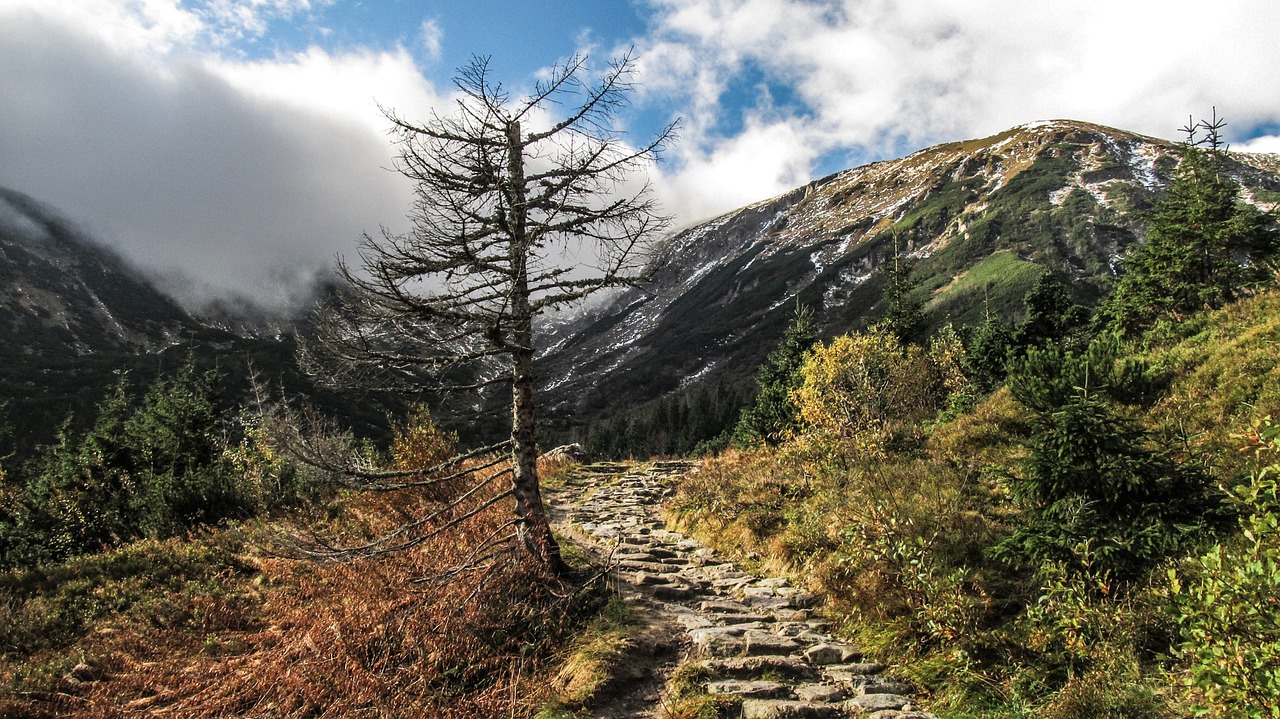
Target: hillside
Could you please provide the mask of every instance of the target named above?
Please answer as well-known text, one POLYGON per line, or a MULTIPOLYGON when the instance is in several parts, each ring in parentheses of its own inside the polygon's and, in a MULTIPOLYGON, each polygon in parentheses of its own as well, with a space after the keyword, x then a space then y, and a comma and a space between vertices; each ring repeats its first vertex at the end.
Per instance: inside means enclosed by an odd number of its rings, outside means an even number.
POLYGON ((194 317, 129 262, 91 238, 55 210, 22 193, 0 187, 0 408, 0 427, 8 426, 19 448, 51 440, 58 425, 72 414, 81 425, 100 397, 123 376, 135 387, 146 386, 156 377, 175 370, 191 355, 201 367, 217 368, 227 376, 228 402, 245 399, 251 369, 287 391, 312 398, 362 431, 386 427, 381 406, 320 389, 297 369, 293 331, 306 328, 294 322, 283 328, 262 327, 226 312, 210 318, 194 317))
MULTIPOLYGON (((1071 120, 1025 124, 988 138, 938 145, 908 156, 838 172, 776 198, 749 206, 679 232, 664 244, 653 261, 653 282, 621 293, 583 319, 551 331, 541 370, 555 414, 574 426, 629 405, 701 382, 743 384, 776 341, 798 302, 814 309, 823 332, 829 334, 864 326, 881 312, 883 283, 876 270, 895 249, 916 261, 913 278, 931 324, 976 322, 987 307, 1008 318, 1017 318, 1023 297, 1044 266, 1069 280, 1078 300, 1091 303, 1108 291, 1116 260, 1145 235, 1142 214, 1161 191, 1178 159, 1179 144, 1071 120)), ((1280 181, 1273 156, 1233 155, 1230 171, 1252 202, 1270 208, 1280 199, 1280 181)))

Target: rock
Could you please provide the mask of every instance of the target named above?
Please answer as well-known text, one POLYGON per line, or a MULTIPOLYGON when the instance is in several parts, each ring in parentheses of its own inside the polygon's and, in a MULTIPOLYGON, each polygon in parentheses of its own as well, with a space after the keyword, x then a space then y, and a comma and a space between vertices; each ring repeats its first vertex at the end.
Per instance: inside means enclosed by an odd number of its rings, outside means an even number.
POLYGON ((767 681, 761 680, 749 681, 729 679, 710 682, 707 686, 707 693, 712 694, 726 694, 740 696, 746 698, 757 698, 764 699, 785 697, 789 695, 790 691, 788 686, 775 681, 767 681))
POLYGON ((676 601, 688 599, 694 596, 698 593, 697 589, 685 584, 660 584, 652 585, 648 590, 653 597, 660 600, 671 600, 676 601))
POLYGON ((792 608, 789 600, 784 598, 772 596, 747 596, 743 598, 747 605, 754 609, 772 610, 792 608))
POLYGON ((878 676, 856 678, 849 684, 856 695, 879 694, 894 694, 905 695, 911 692, 912 687, 905 682, 888 677, 878 676))
POLYGON ((670 574, 678 571, 676 568, 656 562, 625 560, 616 562, 616 566, 620 569, 635 571, 641 571, 653 573, 670 574))
POLYGON ((737 613, 741 614, 750 613, 749 608, 742 603, 724 600, 707 600, 699 603, 699 609, 706 612, 725 613, 737 613))
POLYGON ((849 709, 856 712, 871 713, 886 710, 900 710, 909 703, 909 698, 896 694, 866 694, 849 700, 845 704, 849 709))
POLYGON ((886 669, 884 665, 876 663, 853 663, 855 664, 831 665, 824 667, 825 673, 834 681, 845 683, 851 683, 857 679, 881 673, 886 669))
POLYGON ((723 626, 715 626, 691 631, 690 636, 695 645, 701 642, 710 635, 741 637, 751 630, 760 630, 764 625, 757 623, 754 624, 749 623, 723 626))
POLYGON ((819 679, 818 671, 798 656, 755 656, 723 659, 713 659, 702 662, 701 667, 710 675, 714 677, 745 679, 755 679, 767 676, 796 681, 812 682, 819 679))
MULTIPOLYGON (((826 641, 813 646, 806 652, 806 656, 812 663, 820 665, 839 665, 851 668, 858 667, 851 662, 861 662, 863 655, 861 650, 857 646, 835 642, 826 641)), ((801 637, 810 636, 809 632, 801 633, 801 637)))
POLYGON ((794 622, 790 622, 778 621, 775 625, 775 633, 783 636, 796 637, 806 632, 810 631, 806 623, 794 622))
POLYGON ((773 611, 779 621, 794 622, 804 622, 809 620, 811 616, 811 610, 807 609, 796 609, 783 608, 773 611))
POLYGON ((725 625, 755 623, 772 622, 774 617, 748 613, 718 613, 710 615, 716 624, 725 625))
POLYGON ((584 448, 579 443, 570 443, 572 444, 561 445, 550 450, 542 455, 549 459, 566 459, 577 462, 584 462, 588 456, 584 448))
POLYGON ((819 644, 809 648, 804 652, 804 656, 812 663, 816 665, 822 666, 842 663, 842 659, 843 652, 836 646, 829 644, 819 644))
POLYGON ((75 665, 67 674, 66 677, 74 682, 80 683, 95 682, 102 678, 102 674, 100 670, 86 663, 82 662, 75 665))
POLYGON ((666 583, 669 579, 664 576, 642 571, 632 573, 622 572, 617 575, 629 583, 639 586, 648 586, 666 583))
POLYGON ((839 704, 827 704, 811 702, 763 699, 748 699, 743 702, 742 711, 742 719, 843 719, 846 715, 844 707, 839 704))
POLYGON ((767 655, 789 655, 797 652, 802 648, 799 643, 789 638, 780 636, 766 631, 753 630, 747 632, 744 637, 747 643, 745 653, 752 656, 767 655))
MULTIPOLYGON (((740 656, 745 653, 746 644, 745 640, 738 636, 708 633, 697 633, 693 641, 694 654, 700 657, 709 658, 726 658, 740 656)), ((696 632, 701 632, 704 630, 696 630, 696 632)))
POLYGON ((795 687, 794 692, 797 699, 808 702, 839 702, 847 698, 847 693, 843 688, 826 684, 806 684, 795 687))

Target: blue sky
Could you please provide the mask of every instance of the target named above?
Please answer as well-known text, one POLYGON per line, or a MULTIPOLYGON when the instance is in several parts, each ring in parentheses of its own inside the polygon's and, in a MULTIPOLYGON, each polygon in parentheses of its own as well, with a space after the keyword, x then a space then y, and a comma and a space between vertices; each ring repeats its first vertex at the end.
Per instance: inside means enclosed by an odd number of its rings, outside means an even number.
POLYGON ((688 223, 784 192, 823 174, 947 141, 991 135, 1014 125, 1041 119, 1081 119, 1175 140, 1188 115, 1224 114, 1234 148, 1280 152, 1280 85, 1271 77, 1280 65, 1280 4, 1269 0, 1219 0, 1211 10, 1188 0, 911 0, 380 0, 0 0, 0 184, 50 203, 102 239, 194 296, 238 292, 281 305, 338 253, 350 254, 360 232, 403 227, 411 189, 386 169, 392 153, 379 103, 412 118, 450 108, 451 75, 473 55, 491 55, 493 71, 517 94, 550 65, 578 51, 598 63, 634 47, 640 88, 620 122, 637 143, 675 117, 683 119, 681 136, 651 173, 658 198, 680 223, 688 223))

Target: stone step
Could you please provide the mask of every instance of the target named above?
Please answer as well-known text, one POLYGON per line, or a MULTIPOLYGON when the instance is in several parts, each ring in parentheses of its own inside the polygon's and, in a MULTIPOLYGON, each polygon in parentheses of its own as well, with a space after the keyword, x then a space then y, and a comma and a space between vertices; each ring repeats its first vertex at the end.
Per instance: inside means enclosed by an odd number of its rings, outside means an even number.
POLYGON ((720 694, 734 695, 746 698, 774 699, 779 698, 791 698, 791 688, 787 685, 775 681, 759 680, 730 680, 710 681, 706 686, 707 693, 715 695, 720 694))
POLYGON ((742 719, 846 719, 848 712, 844 705, 837 703, 808 702, 792 700, 760 699, 747 699, 742 704, 742 719))
POLYGON ((860 649, 852 645, 822 643, 811 647, 804 652, 806 659, 813 664, 821 666, 834 665, 848 665, 855 662, 862 662, 863 654, 860 649))
POLYGON ((870 713, 888 710, 900 710, 910 704, 910 700, 904 695, 881 693, 879 694, 867 694, 855 697, 845 702, 845 706, 852 711, 864 713, 870 713))
POLYGON ((816 682, 821 678, 819 671, 797 656, 754 656, 703 660, 698 666, 711 677, 741 679, 762 679, 766 677, 784 678, 791 681, 816 682))

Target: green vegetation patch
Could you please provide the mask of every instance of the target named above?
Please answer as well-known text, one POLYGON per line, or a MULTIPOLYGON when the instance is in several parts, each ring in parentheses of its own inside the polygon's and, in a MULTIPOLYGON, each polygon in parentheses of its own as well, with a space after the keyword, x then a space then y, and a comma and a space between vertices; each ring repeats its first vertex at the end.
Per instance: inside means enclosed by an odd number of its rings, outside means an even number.
POLYGON ((1012 251, 997 251, 959 276, 930 300, 926 307, 935 317, 944 317, 957 324, 975 324, 981 321, 986 310, 999 317, 1017 317, 1021 312, 1021 301, 1044 270, 1039 264, 1021 259, 1012 251))

